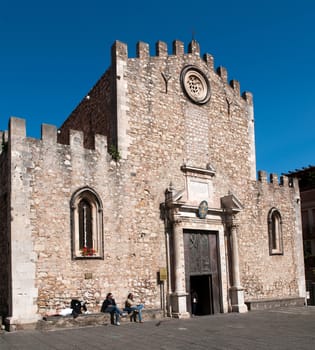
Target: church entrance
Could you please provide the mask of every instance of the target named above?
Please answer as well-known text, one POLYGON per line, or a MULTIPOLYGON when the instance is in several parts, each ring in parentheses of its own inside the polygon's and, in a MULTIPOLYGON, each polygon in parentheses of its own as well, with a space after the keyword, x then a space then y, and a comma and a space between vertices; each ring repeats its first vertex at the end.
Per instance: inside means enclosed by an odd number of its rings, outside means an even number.
POLYGON ((211 275, 199 275, 201 276, 195 275, 197 276, 190 276, 191 309, 191 313, 195 315, 202 315, 213 314, 213 307, 212 286, 212 282, 211 275))
POLYGON ((220 275, 218 265, 218 253, 217 232, 196 230, 184 230, 185 267, 186 287, 186 292, 189 294, 187 298, 187 310, 196 315, 207 315, 221 312, 220 275))

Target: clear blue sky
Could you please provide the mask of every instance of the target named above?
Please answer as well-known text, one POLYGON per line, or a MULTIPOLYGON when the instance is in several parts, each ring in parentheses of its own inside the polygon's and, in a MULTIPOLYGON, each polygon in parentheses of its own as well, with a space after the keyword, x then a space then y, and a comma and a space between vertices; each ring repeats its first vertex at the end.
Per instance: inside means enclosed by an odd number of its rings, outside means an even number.
POLYGON ((208 0, 191 1, 175 0, 146 1, 64 0, 45 1, 31 0, 2 0, 0 6, 0 130, 7 130, 10 116, 26 118, 27 136, 39 138, 41 123, 60 125, 108 67, 110 60, 110 48, 116 39, 128 44, 129 56, 134 58, 137 41, 148 42, 154 55, 155 43, 159 40, 166 42, 171 50, 173 39, 184 41, 186 49, 193 36, 200 44, 201 54, 208 53, 214 55, 215 67, 222 66, 227 67, 229 80, 234 79, 240 81, 241 91, 251 91, 254 96, 257 169, 280 174, 315 163, 315 0, 309 0, 225 0, 218 1, 208 0))

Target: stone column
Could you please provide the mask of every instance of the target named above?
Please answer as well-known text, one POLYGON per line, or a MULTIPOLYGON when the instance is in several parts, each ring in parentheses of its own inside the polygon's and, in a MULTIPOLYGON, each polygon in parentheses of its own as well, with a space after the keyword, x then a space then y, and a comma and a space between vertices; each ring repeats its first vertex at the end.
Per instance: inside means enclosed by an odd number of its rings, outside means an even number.
POLYGON ((174 275, 174 290, 171 295, 172 307, 172 316, 178 318, 185 318, 189 317, 189 313, 187 311, 187 304, 186 299, 188 294, 186 293, 185 286, 185 275, 184 252, 183 230, 180 220, 173 220, 173 247, 174 265, 172 270, 174 275))
POLYGON ((232 312, 238 312, 243 313, 248 311, 246 304, 244 302, 244 291, 241 285, 240 281, 239 260, 238 243, 237 239, 237 235, 238 225, 233 222, 230 227, 230 236, 232 255, 232 277, 233 285, 230 289, 230 293, 232 308, 232 312))

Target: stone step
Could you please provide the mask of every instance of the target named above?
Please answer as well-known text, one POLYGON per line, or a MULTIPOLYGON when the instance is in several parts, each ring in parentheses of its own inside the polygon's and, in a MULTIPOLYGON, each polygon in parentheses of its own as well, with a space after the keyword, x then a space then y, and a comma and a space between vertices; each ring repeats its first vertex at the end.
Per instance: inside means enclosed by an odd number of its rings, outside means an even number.
POLYGON ((282 307, 295 306, 304 306, 305 302, 305 298, 295 297, 291 298, 279 299, 263 299, 253 300, 245 302, 247 306, 249 311, 258 310, 264 310, 282 307))
MULTIPOLYGON (((85 327, 90 326, 111 324, 110 314, 106 313, 93 313, 89 314, 81 314, 75 318, 72 316, 49 316, 45 317, 37 322, 35 328, 39 330, 49 330, 65 328, 85 327)), ((151 310, 143 310, 142 315, 143 321, 154 320, 159 320, 165 317, 162 310, 151 310)), ((128 316, 126 317, 121 317, 120 323, 130 322, 130 317, 128 316)))

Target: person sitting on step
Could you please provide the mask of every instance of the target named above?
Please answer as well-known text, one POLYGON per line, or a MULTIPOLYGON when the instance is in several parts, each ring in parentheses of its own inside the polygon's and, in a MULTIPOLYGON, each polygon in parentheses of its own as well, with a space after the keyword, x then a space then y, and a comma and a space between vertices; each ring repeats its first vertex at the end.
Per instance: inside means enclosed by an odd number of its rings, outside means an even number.
POLYGON ((115 300, 112 293, 108 293, 105 300, 104 300, 101 308, 101 312, 106 313, 110 313, 111 317, 111 324, 114 324, 118 326, 120 325, 120 316, 122 317, 126 317, 126 314, 120 310, 116 304, 115 300), (115 316, 115 320, 114 318, 115 316))
POLYGON ((142 323, 142 310, 144 306, 143 304, 136 304, 134 300, 134 297, 132 293, 129 293, 125 302, 125 306, 124 311, 128 312, 128 314, 132 314, 130 316, 130 321, 133 322, 131 321, 137 322, 137 314, 138 316, 139 323, 142 323))

